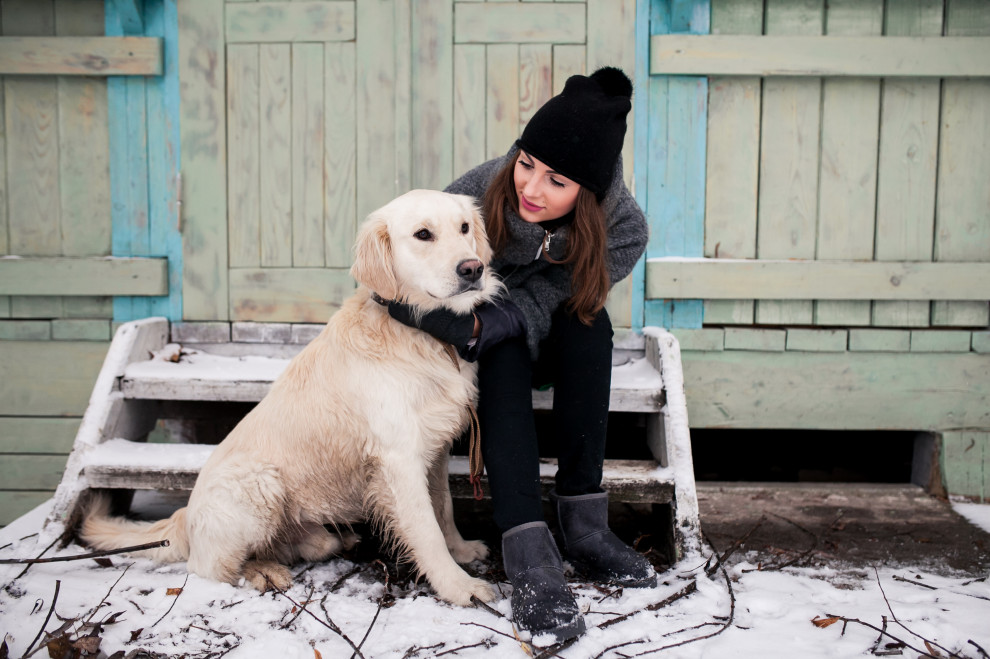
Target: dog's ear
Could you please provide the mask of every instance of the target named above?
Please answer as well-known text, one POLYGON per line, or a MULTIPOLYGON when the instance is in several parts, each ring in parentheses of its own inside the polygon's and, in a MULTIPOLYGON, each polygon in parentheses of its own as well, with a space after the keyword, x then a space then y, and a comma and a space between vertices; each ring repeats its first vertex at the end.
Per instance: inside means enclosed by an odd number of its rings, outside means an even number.
POLYGON ((476 204, 471 203, 472 223, 472 228, 477 241, 476 249, 479 259, 486 265, 490 264, 493 254, 488 239, 484 221, 479 209, 476 204))
POLYGON ((398 286, 392 264, 393 260, 391 244, 385 219, 381 216, 371 215, 361 228, 356 241, 354 262, 350 270, 351 276, 359 283, 387 300, 395 299, 398 294, 398 286))

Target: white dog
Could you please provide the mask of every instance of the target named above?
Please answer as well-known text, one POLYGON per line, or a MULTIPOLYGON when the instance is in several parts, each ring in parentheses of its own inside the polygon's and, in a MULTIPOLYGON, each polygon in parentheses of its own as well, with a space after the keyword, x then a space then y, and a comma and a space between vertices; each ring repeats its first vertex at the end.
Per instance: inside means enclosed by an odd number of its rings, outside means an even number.
POLYGON ((361 286, 332 317, 320 335, 291 361, 270 391, 217 448, 199 474, 187 506, 160 522, 137 522, 108 517, 107 499, 96 498, 86 514, 79 534, 92 548, 111 549, 168 538, 170 546, 148 552, 162 562, 188 560, 189 572, 237 585, 242 577, 262 591, 270 584, 283 590, 292 583, 286 564, 298 560, 321 561, 355 541, 348 524, 369 518, 416 566, 442 599, 464 606, 473 596, 487 602, 494 596, 486 581, 471 577, 458 564, 486 557, 488 550, 480 541, 464 541, 454 524, 447 469, 448 450, 470 423, 470 406, 476 399, 476 365, 452 358, 443 344, 426 333, 395 321, 374 297, 402 300, 421 311, 444 307, 463 313, 493 296, 501 285, 487 267, 491 254, 480 215, 471 197, 414 189, 371 214, 359 232, 352 274, 361 286), (346 530, 339 535, 326 531, 325 524, 346 530))

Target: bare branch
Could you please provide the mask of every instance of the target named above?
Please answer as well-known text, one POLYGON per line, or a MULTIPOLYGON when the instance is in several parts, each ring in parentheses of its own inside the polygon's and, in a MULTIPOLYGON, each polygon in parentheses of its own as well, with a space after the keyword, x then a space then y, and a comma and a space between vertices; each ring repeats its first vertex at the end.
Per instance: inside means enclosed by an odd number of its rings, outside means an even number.
POLYGON ((31 654, 31 647, 41 638, 54 611, 60 589, 61 581, 56 579, 55 585, 55 589, 50 607, 47 615, 37 635, 28 646, 24 653, 23 657, 29 657, 31 654))
POLYGON ((31 564, 61 562, 78 560, 101 557, 123 553, 157 548, 170 546, 168 540, 161 541, 117 549, 104 550, 69 556, 42 558, 18 559, 0 559, 0 564, 31 564))

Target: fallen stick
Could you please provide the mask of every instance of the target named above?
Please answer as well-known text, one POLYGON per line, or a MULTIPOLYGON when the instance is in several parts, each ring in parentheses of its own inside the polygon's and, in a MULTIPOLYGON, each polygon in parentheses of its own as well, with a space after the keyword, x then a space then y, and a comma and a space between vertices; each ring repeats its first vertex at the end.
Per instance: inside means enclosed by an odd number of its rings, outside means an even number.
POLYGON ((38 640, 44 633, 48 623, 54 611, 60 589, 61 582, 60 580, 56 580, 54 593, 52 602, 47 615, 38 633, 26 649, 24 656, 27 657, 31 655, 31 649, 38 640))
POLYGON ((61 562, 101 557, 123 553, 157 548, 166 547, 170 544, 168 540, 164 540, 156 542, 117 549, 99 551, 69 556, 44 558, 10 559, 0 559, 0 564, 31 564, 61 562))

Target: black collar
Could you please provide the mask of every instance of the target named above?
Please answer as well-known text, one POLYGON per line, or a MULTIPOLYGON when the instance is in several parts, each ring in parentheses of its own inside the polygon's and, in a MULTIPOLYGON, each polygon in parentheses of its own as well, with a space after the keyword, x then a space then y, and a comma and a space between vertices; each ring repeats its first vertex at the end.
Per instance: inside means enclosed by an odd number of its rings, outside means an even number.
POLYGON ((371 297, 375 302, 384 307, 386 307, 389 305, 389 301, 384 299, 380 295, 373 291, 371 293, 371 297))

